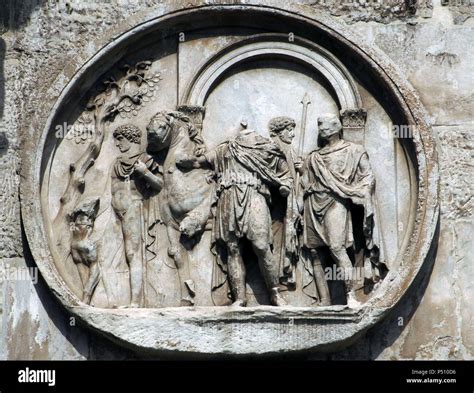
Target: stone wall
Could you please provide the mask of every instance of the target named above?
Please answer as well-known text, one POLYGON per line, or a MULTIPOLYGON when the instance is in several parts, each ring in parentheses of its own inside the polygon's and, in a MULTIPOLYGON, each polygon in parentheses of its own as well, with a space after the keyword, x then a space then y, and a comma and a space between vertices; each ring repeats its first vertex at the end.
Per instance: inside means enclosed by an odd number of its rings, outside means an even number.
MULTIPOLYGON (((433 270, 421 273, 415 289, 394 309, 388 318, 373 328, 355 345, 339 353, 313 356, 317 358, 346 359, 474 359, 474 309, 468 301, 474 298, 473 225, 473 189, 474 177, 472 160, 474 124, 472 105, 474 98, 474 31, 473 5, 449 0, 325 1, 304 0, 291 2, 248 0, 244 3, 271 5, 310 15, 316 12, 325 12, 349 25, 370 43, 382 49, 405 74, 417 91, 429 114, 429 119, 438 142, 441 182, 441 219, 439 225, 439 240, 432 250, 433 270)), ((124 0, 115 2, 18 0, 4 0, 0 15, 0 260, 5 272, 12 268, 26 270, 35 266, 21 229, 19 198, 20 167, 19 152, 24 144, 22 129, 34 127, 35 108, 41 100, 48 99, 38 94, 37 86, 50 84, 76 53, 86 50, 91 57, 96 51, 89 38, 104 35, 112 38, 118 25, 132 26, 168 11, 170 2, 124 0)), ((0 359, 124 359, 138 356, 83 328, 63 310, 40 276, 37 283, 33 274, 31 278, 17 281, 2 280, 2 320, 0 334, 0 359)), ((208 3, 204 1, 173 1, 183 7, 208 3)), ((219 3, 240 3, 236 0, 219 3)))

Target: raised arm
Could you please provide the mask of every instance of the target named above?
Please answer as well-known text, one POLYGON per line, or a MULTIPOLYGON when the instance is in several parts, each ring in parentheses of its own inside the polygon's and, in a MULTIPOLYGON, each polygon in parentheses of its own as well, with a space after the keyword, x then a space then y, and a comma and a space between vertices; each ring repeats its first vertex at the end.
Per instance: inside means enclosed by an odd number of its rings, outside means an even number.
POLYGON ((210 164, 207 159, 205 155, 197 156, 184 155, 176 159, 176 166, 179 168, 183 169, 187 169, 210 168, 210 164))
POLYGON ((137 161, 135 165, 135 170, 151 187, 157 191, 161 190, 163 186, 163 179, 161 175, 156 175, 149 170, 146 165, 146 164, 141 161, 137 161))

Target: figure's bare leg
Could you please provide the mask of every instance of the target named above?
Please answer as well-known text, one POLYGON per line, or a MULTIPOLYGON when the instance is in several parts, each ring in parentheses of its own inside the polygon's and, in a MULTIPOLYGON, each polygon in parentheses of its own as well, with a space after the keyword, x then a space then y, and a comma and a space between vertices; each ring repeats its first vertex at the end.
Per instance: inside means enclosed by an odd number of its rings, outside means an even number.
POLYGON ((168 253, 173 259, 177 268, 180 283, 181 299, 181 306, 190 306, 194 305, 195 289, 195 285, 190 275, 188 254, 180 242, 181 233, 170 226, 167 226, 167 233, 170 244, 168 249, 168 253))
POLYGON ((142 302, 143 274, 143 270, 141 250, 141 234, 140 211, 138 204, 132 204, 122 220, 122 230, 124 235, 125 251, 127 261, 129 266, 130 274, 131 298, 131 307, 140 307, 142 302))
POLYGON ((278 306, 283 306, 287 304, 279 292, 279 278, 278 280, 279 269, 269 244, 265 239, 260 240, 256 240, 252 242, 253 249, 258 259, 259 266, 267 287, 270 293, 270 300, 273 305, 278 306))
POLYGON ((77 263, 79 264, 76 264, 81 280, 83 287, 85 288, 89 279, 90 273, 90 268, 86 265, 82 263, 77 263))
POLYGON ((320 298, 320 306, 329 306, 331 303, 330 295, 327 281, 326 281, 321 261, 320 255, 316 249, 311 249, 310 252, 313 266, 314 278, 317 290, 319 294, 320 298))
POLYGON ((84 289, 83 300, 86 304, 90 304, 91 300, 93 294, 95 289, 97 286, 100 279, 100 270, 97 261, 90 266, 90 275, 87 283, 86 284, 84 289))
POLYGON ((354 271, 352 263, 349 257, 345 248, 343 246, 339 247, 330 247, 330 252, 332 256, 335 260, 338 267, 342 268, 344 272, 344 278, 347 296, 349 301, 349 297, 354 297, 354 286, 353 275, 354 271))
POLYGON ((238 239, 235 239, 228 242, 227 246, 228 252, 228 272, 229 282, 234 302, 232 306, 246 306, 247 302, 246 295, 246 275, 244 263, 241 255, 241 251, 238 239))
POLYGON ((352 263, 348 255, 345 247, 346 241, 346 231, 343 224, 347 222, 347 215, 350 214, 346 206, 341 203, 336 201, 328 211, 326 214, 326 219, 328 223, 327 227, 329 244, 328 244, 331 255, 337 265, 337 267, 342 269, 344 274, 344 279, 348 302, 354 299, 354 278, 353 273, 354 271, 352 263))

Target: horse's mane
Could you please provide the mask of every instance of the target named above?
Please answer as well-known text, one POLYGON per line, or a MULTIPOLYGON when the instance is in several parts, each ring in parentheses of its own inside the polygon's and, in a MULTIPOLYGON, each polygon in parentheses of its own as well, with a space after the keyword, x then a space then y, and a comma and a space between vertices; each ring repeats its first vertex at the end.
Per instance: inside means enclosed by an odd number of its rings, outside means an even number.
POLYGON ((168 123, 177 122, 181 126, 185 127, 190 139, 195 145, 195 149, 202 149, 206 150, 206 146, 199 130, 195 127, 194 123, 190 118, 190 117, 179 111, 164 111, 156 114, 152 119, 153 120, 159 117, 164 117, 168 123))

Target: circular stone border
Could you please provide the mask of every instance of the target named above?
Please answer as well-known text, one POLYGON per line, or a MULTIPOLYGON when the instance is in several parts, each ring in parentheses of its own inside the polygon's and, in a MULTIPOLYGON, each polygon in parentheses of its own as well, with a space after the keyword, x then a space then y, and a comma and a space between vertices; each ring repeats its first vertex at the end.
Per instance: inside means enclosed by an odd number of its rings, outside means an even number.
POLYGON ((106 33, 90 45, 98 52, 90 58, 85 50, 68 63, 51 84, 40 92, 42 97, 51 97, 40 102, 34 117, 27 118, 22 128, 22 174, 20 188, 22 218, 27 239, 33 257, 47 284, 66 309, 88 325, 116 342, 142 352, 151 352, 163 356, 191 356, 269 354, 308 351, 335 351, 353 342, 369 328, 378 322, 397 304, 413 282, 425 263, 429 266, 427 257, 438 225, 438 165, 434 139, 427 121, 427 115, 416 93, 403 75, 384 53, 373 47, 369 47, 357 34, 331 17, 320 14, 306 6, 296 5, 275 6, 277 1, 259 1, 257 5, 203 5, 179 9, 181 2, 167 4, 129 18, 112 32, 106 33), (191 19, 195 15, 211 12, 229 13, 236 12, 251 12, 256 17, 262 16, 289 19, 317 32, 324 32, 361 59, 380 78, 379 82, 388 89, 410 125, 414 126, 413 143, 416 151, 417 191, 416 211, 409 237, 397 271, 391 271, 371 299, 359 309, 337 306, 314 308, 300 308, 292 307, 276 308, 267 306, 239 309, 209 307, 123 310, 94 308, 83 304, 67 287, 57 272, 48 243, 47 229, 42 215, 41 190, 43 155, 46 139, 57 113, 65 102, 77 93, 77 81, 91 70, 96 70, 101 59, 121 47, 131 38, 159 29, 162 23, 184 16, 191 19))

